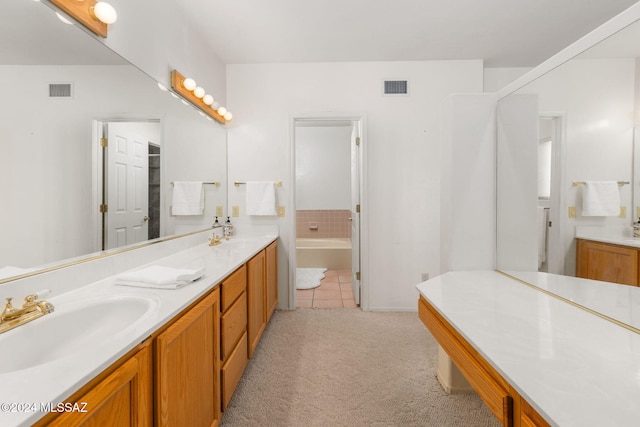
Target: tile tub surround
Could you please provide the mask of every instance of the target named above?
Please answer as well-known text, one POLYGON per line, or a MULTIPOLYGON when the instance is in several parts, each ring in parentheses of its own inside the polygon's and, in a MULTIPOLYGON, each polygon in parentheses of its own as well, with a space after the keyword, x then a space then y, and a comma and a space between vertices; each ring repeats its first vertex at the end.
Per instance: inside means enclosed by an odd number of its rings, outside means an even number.
MULTIPOLYGON (((419 292, 531 406, 552 425, 573 426, 635 425, 640 415, 640 380, 636 374, 640 371, 640 335, 613 323, 494 271, 448 272, 417 286, 419 292)), ((616 304, 615 298, 609 298, 610 304, 616 304)), ((566 276, 557 276, 558 281, 566 276)))
MULTIPOLYGON (((88 344, 84 350, 45 364, 18 371, 0 374, 0 402, 7 403, 44 402, 61 402, 148 337, 155 331, 191 304, 216 286, 239 266, 277 239, 275 234, 236 237, 213 248, 205 242, 137 266, 133 269, 154 265, 178 268, 205 267, 205 275, 199 280, 176 290, 162 290, 115 286, 115 275, 62 293, 57 289, 48 300, 56 307, 56 312, 64 312, 65 308, 89 298, 108 298, 115 295, 132 295, 154 298, 158 303, 154 313, 134 328, 116 336, 107 342, 88 344), (25 387, 24 384, 37 384, 37 387, 25 387)), ((0 426, 17 426, 30 425, 46 414, 38 412, 0 412, 0 426)), ((30 279, 39 278, 41 289, 45 286, 49 272, 30 279)), ((20 327, 0 335, 0 345, 7 334, 20 334, 20 327)), ((91 268, 91 262, 79 265, 80 268, 91 268)), ((30 323, 47 322, 45 316, 30 323)), ((64 273, 63 269, 56 271, 58 275, 64 273)))
POLYGON ((296 210, 296 236, 300 238, 351 238, 351 222, 349 219, 352 213, 348 210, 296 210))

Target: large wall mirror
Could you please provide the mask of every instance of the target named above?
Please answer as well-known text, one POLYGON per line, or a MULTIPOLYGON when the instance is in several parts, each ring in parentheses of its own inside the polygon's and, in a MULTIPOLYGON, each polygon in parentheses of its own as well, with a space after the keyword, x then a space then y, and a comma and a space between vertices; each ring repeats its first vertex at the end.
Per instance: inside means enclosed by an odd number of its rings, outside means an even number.
MULTIPOLYGON (((640 203, 640 156, 634 152, 635 127, 638 122, 638 102, 640 90, 640 23, 636 21, 498 101, 497 192, 497 268, 533 282, 538 271, 571 276, 576 276, 576 232, 592 228, 595 232, 630 237, 631 224, 637 220, 640 203), (583 195, 586 181, 619 181, 620 209, 619 215, 587 216, 583 210, 583 195)), ((620 286, 620 300, 630 287, 620 286)), ((591 290, 584 289, 585 296, 591 290)))
POLYGON ((0 185, 2 197, 0 220, 3 230, 0 242, 0 284, 17 276, 45 270, 99 254, 209 228, 215 216, 226 210, 227 168, 226 129, 167 91, 162 90, 155 81, 79 28, 63 22, 52 9, 39 2, 19 0, 4 0, 0 6, 4 22, 0 29, 0 76, 4 83, 0 116, 0 185), (200 212, 179 215, 172 212, 175 182, 205 182, 200 212), (106 148, 100 144, 105 137, 109 141, 106 148))

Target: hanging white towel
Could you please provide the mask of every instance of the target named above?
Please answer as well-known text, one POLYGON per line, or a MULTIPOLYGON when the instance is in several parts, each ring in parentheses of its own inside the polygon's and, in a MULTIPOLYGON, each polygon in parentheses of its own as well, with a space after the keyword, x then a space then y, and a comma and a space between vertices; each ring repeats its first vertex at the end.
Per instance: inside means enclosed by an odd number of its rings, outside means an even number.
POLYGON ((246 207, 248 215, 277 215, 275 188, 275 182, 246 182, 246 207))
POLYGON ((187 269, 181 269, 159 266, 151 266, 135 271, 122 274, 116 278, 115 285, 163 289, 177 289, 201 278, 204 274, 205 268, 187 269))
POLYGON ((174 182, 172 202, 172 215, 204 215, 204 199, 203 182, 174 182))
POLYGON ((586 181, 583 193, 583 216, 618 216, 620 212, 620 200, 619 187, 617 181, 586 181))

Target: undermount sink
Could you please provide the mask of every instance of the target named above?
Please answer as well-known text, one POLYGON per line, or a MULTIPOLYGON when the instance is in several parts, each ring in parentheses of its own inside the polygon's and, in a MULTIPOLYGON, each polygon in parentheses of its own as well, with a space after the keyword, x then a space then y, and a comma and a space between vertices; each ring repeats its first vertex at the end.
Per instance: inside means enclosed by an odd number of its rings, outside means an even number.
POLYGON ((3 350, 0 354, 0 374, 31 368, 69 356, 117 338, 153 314, 158 305, 158 301, 149 297, 120 295, 101 298, 87 298, 56 306, 54 312, 0 335, 0 346, 3 350))

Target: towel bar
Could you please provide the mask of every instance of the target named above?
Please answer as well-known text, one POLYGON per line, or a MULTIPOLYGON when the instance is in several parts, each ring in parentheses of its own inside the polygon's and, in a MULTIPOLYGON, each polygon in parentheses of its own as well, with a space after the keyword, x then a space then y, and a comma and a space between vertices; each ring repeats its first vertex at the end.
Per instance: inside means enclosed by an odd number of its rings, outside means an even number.
MULTIPOLYGON (((239 182, 237 181, 233 184, 237 187, 241 185, 243 185, 247 183, 245 182, 239 182)), ((282 187, 282 181, 276 181, 275 184, 276 187, 282 187)))
MULTIPOLYGON (((587 183, 584 181, 573 181, 572 183, 572 187, 573 186, 585 185, 587 183)), ((630 184, 630 182, 626 181, 617 181, 618 186, 622 186, 630 184)))

